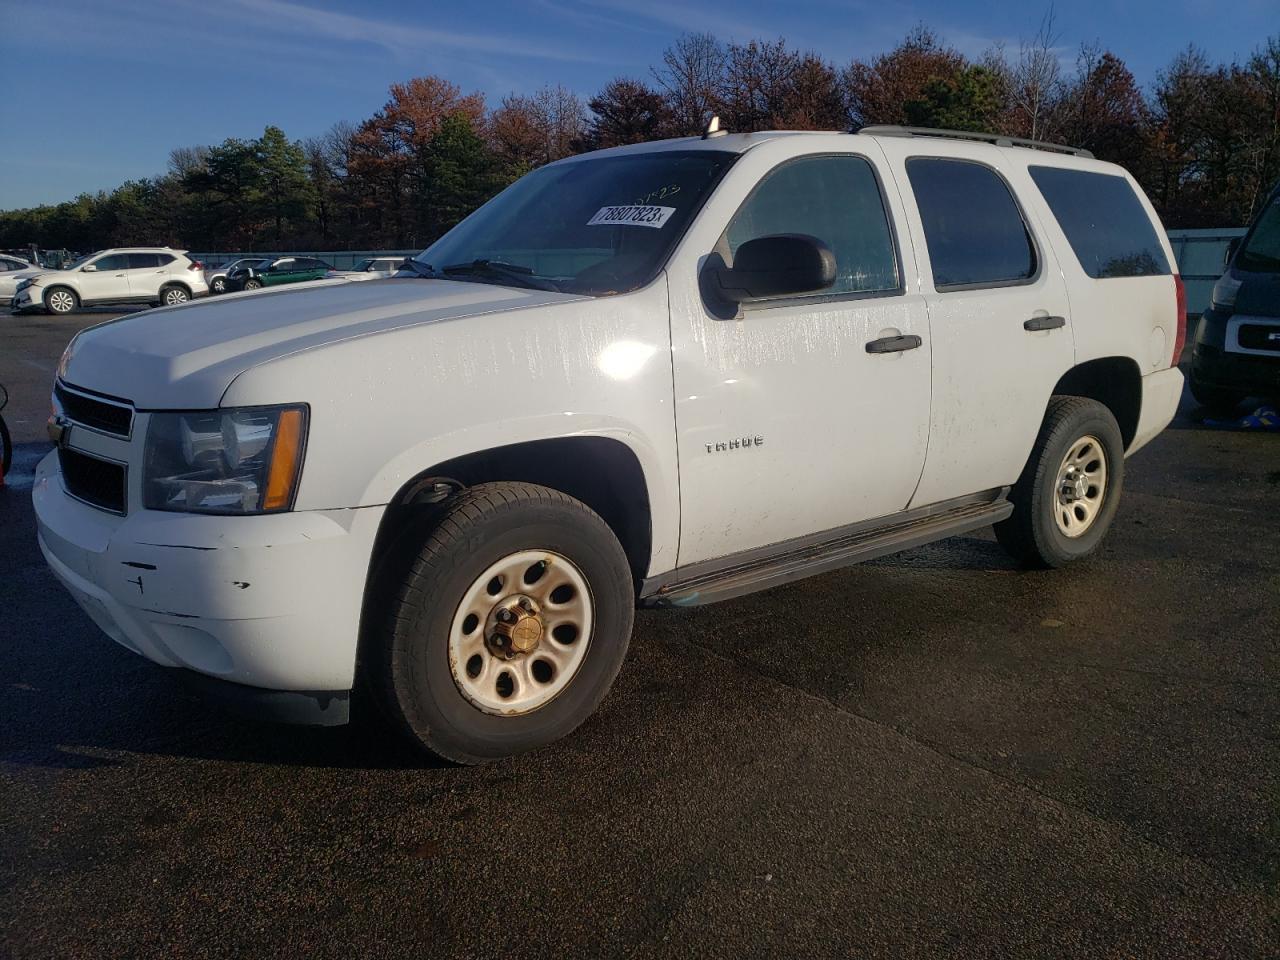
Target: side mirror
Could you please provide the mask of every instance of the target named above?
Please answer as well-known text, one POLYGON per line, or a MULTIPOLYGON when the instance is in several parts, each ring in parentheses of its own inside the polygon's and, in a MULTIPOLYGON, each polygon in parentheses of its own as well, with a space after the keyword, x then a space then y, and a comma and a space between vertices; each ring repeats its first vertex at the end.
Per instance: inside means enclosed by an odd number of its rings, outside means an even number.
POLYGON ((1229 266, 1235 255, 1239 247, 1242 238, 1238 237, 1229 239, 1224 257, 1224 267, 1229 266))
POLYGON ((735 253, 733 267, 714 267, 716 292, 728 302, 741 303, 776 297, 817 292, 829 288, 836 279, 836 261, 832 249, 819 238, 802 234, 779 234, 752 239, 742 244, 735 253))
POLYGON ((98 268, 95 264, 87 264, 81 268, 82 272, 97 272, 98 268))

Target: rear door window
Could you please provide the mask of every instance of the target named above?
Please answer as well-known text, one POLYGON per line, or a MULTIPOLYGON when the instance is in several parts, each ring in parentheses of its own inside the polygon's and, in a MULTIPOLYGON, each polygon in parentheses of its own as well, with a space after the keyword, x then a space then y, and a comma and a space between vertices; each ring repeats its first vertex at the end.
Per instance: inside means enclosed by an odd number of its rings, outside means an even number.
POLYGON ((1037 272, 1036 250, 1021 212, 1003 178, 988 166, 965 160, 918 157, 907 160, 906 169, 922 220, 936 290, 1006 285, 1028 282, 1037 272))
POLYGON ((1029 166, 1030 174, 1058 222, 1082 268, 1088 276, 1097 279, 1171 274, 1171 270, 1154 225, 1128 181, 1121 176, 1055 167, 1029 166))
POLYGON ((152 253, 132 253, 127 255, 129 269, 157 268, 160 264, 160 259, 159 255, 152 253))
POLYGON ((814 236, 827 243, 835 254, 837 274, 834 284, 820 295, 897 292, 901 286, 893 237, 875 173, 868 160, 854 155, 830 155, 809 157, 787 162, 768 173, 734 216, 722 239, 721 249, 727 246, 729 263, 739 247, 748 240, 776 234, 797 233, 814 236))

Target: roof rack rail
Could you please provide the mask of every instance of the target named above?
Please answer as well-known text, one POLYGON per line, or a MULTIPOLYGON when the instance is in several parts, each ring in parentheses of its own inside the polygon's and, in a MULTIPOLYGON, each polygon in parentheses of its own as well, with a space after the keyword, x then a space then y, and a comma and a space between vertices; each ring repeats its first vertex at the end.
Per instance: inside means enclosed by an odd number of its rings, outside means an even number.
POLYGON ((930 137, 977 141, 991 143, 998 146, 1013 146, 1067 154, 1091 159, 1094 155, 1089 150, 1065 145, 1036 140, 970 131, 962 131, 895 125, 874 125, 862 127, 854 132, 867 135, 902 137, 930 137))

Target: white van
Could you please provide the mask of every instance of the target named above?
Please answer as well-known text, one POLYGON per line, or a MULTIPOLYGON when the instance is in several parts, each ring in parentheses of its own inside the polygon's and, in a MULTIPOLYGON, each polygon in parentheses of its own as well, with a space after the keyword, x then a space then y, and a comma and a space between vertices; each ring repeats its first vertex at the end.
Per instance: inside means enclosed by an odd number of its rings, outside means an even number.
POLYGON ((635 605, 707 604, 994 523, 1001 544, 1030 566, 1057 566, 1090 554, 1109 528, 1118 507, 1126 460, 1171 422, 1182 388, 1183 294, 1166 237, 1147 199, 1125 170, 1061 147, 943 132, 880 127, 857 134, 780 132, 707 136, 625 147, 569 158, 534 171, 466 219, 387 282, 335 281, 155 311, 89 328, 72 341, 58 368, 51 432, 58 446, 40 465, 34 492, 41 547, 55 573, 108 636, 152 661, 187 672, 211 692, 285 720, 344 723, 357 683, 418 743, 459 763, 492 760, 545 744, 573 731, 604 697, 625 657, 635 605))

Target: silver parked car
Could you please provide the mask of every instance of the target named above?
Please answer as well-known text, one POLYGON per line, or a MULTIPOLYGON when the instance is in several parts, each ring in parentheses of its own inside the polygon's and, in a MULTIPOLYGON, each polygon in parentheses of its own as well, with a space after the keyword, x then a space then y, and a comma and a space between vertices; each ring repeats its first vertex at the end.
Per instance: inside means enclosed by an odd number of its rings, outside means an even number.
POLYGON ((39 273, 44 272, 43 268, 18 258, 6 255, 0 255, 0 304, 6 303, 12 299, 19 281, 34 276, 39 273))

